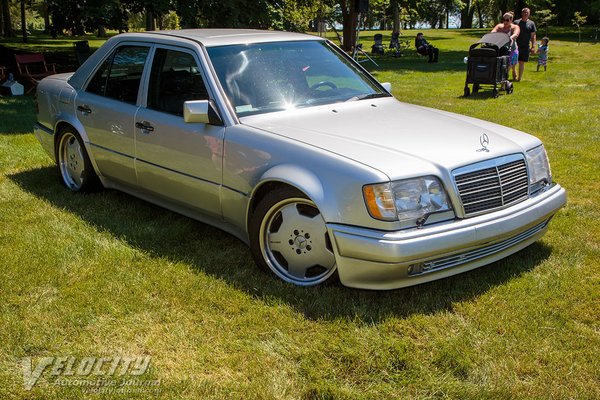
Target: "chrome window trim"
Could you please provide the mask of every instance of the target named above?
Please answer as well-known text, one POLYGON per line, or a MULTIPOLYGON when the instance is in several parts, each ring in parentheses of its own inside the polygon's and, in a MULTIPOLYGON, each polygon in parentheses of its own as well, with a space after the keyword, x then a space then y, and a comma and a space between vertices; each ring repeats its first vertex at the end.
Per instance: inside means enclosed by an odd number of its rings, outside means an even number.
POLYGON ((139 107, 143 92, 139 89, 143 88, 145 77, 149 68, 148 64, 148 60, 153 52, 155 44, 147 41, 126 40, 115 44, 115 45, 96 66, 88 75, 80 90, 86 93, 99 96, 100 97, 120 101, 120 100, 93 93, 87 91, 87 87, 92 79, 103 64, 108 59, 114 56, 115 52, 121 47, 126 46, 141 46, 148 47, 148 52, 140 80, 140 86, 138 89, 138 95, 135 105, 139 107))

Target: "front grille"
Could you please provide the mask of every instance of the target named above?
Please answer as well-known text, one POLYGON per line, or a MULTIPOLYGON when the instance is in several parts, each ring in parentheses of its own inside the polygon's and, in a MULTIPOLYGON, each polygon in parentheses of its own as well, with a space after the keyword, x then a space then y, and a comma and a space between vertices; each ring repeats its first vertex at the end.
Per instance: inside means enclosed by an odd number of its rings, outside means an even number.
POLYGON ((528 198, 528 180, 527 169, 524 159, 520 157, 514 160, 505 161, 513 157, 500 159, 498 165, 489 166, 490 162, 481 163, 481 170, 470 166, 468 172, 463 172, 455 173, 454 177, 465 216, 471 216, 515 204, 528 198))
POLYGON ((545 229, 550 220, 547 220, 519 234, 499 242, 480 248, 457 254, 425 262, 419 265, 409 267, 409 276, 417 275, 457 266, 471 262, 498 253, 516 245, 534 236, 545 229))

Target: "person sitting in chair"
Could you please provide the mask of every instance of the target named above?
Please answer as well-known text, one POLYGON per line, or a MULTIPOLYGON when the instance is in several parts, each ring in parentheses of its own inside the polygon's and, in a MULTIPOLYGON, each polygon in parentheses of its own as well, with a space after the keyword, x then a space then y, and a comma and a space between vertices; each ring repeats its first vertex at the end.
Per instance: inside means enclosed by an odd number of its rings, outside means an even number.
POLYGON ((415 46, 419 54, 429 56, 428 62, 430 63, 434 62, 438 62, 439 49, 435 48, 434 46, 428 43, 424 37, 423 33, 418 33, 415 39, 415 46))

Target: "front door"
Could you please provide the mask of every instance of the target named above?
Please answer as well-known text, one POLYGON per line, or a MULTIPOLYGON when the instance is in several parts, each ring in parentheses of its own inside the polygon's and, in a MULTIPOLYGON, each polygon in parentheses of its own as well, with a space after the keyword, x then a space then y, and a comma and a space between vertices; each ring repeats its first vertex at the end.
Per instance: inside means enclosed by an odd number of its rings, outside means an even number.
POLYGON ((154 53, 149 79, 145 105, 139 108, 135 120, 136 159, 135 164, 139 185, 148 191, 186 206, 217 216, 221 216, 220 197, 220 189, 222 177, 222 163, 224 127, 200 123, 186 123, 183 119, 183 103, 187 100, 207 100, 209 97, 196 54, 192 51, 176 47, 157 46, 154 53))

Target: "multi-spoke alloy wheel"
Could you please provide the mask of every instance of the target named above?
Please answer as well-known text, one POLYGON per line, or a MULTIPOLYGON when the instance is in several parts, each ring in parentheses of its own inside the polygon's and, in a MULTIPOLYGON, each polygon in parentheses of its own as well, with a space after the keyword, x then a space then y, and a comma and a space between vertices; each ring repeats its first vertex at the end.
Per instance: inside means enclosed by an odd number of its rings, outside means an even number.
POLYGON ((100 184, 99 180, 92 167, 89 158, 81 140, 78 135, 70 130, 63 130, 59 135, 57 143, 56 153, 58 166, 62 181, 67 187, 73 191, 88 191, 97 188, 100 184))
POLYGON ((252 223, 251 242, 256 261, 261 265, 265 265, 279 277, 285 281, 302 286, 310 286, 319 284, 325 281, 333 275, 336 269, 336 265, 332 247, 323 217, 313 202, 307 199, 296 191, 289 189, 278 189, 265 197, 257 209, 252 223))

